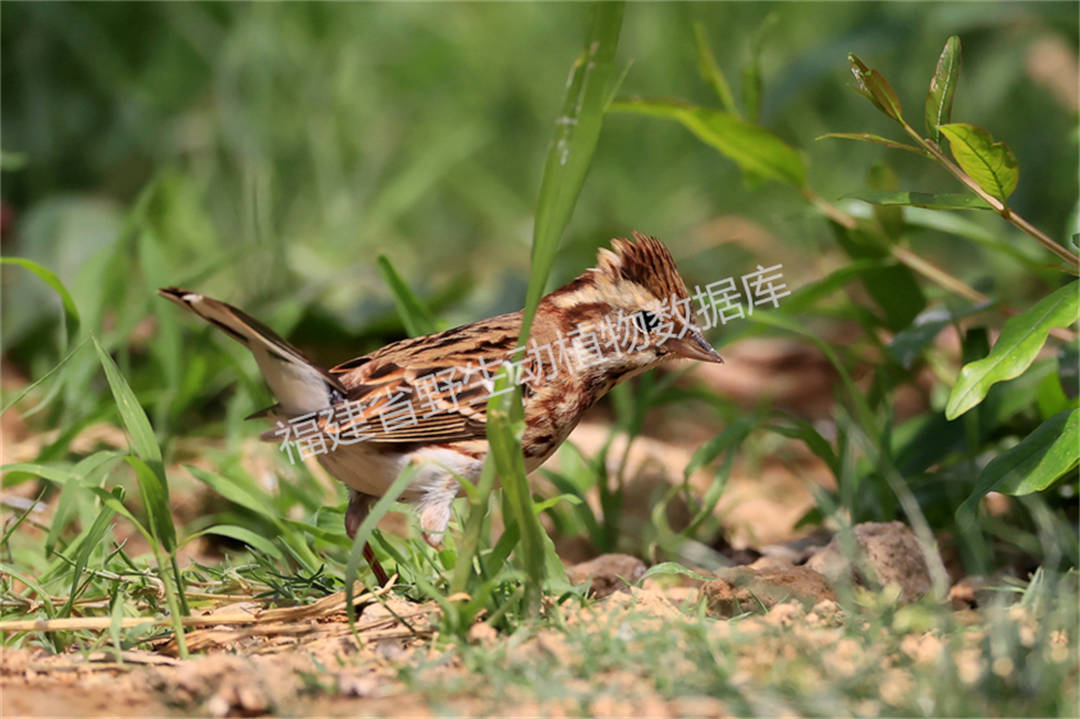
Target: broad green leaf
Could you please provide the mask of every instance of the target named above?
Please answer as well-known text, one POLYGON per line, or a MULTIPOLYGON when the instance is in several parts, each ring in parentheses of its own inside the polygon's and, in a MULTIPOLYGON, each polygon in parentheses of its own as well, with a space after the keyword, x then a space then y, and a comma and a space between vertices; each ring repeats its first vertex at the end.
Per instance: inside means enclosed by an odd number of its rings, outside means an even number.
POLYGON ((820 140, 828 138, 842 139, 846 139, 869 142, 894 149, 899 149, 911 152, 927 157, 932 157, 929 153, 919 147, 891 140, 875 134, 869 133, 844 133, 834 132, 818 136, 815 140, 820 140))
POLYGON ((881 111, 895 120, 900 121, 902 117, 900 102, 894 90, 880 72, 867 66, 855 54, 849 54, 848 58, 850 67, 856 82, 856 90, 865 96, 881 111))
POLYGON ((270 540, 244 527, 233 525, 215 525, 188 537, 189 540, 202 535, 210 534, 230 538, 244 543, 263 553, 283 560, 284 556, 278 547, 273 544, 270 540))
POLYGON ((36 275, 52 289, 56 292, 60 299, 64 310, 63 321, 65 328, 65 342, 61 351, 66 352, 67 348, 77 335, 81 320, 73 299, 61 280, 54 272, 31 260, 25 258, 11 257, 0 257, 0 264, 8 264, 22 267, 36 275))
POLYGON ((955 35, 949 37, 939 57, 935 72, 930 82, 925 108, 925 125, 930 138, 938 144, 941 140, 940 125, 950 122, 953 99, 961 65, 961 48, 959 38, 955 35))
POLYGON ((944 309, 927 311, 915 319, 911 325, 895 335, 887 348, 887 355, 905 369, 910 369, 914 362, 945 327, 949 326, 958 320, 988 309, 992 303, 984 303, 970 306, 955 313, 944 309))
POLYGON ((380 275, 391 291, 395 305, 408 333, 412 337, 431 334, 438 331, 436 319, 422 301, 418 298, 401 278, 385 255, 378 255, 377 260, 377 267, 380 275))
POLYGON ((979 500, 989 491, 997 491, 1012 495, 1022 495, 1044 490, 1050 486, 1059 478, 1077 467, 1079 455, 1077 449, 1080 445, 1080 410, 1069 410, 1058 414, 1045 421, 1018 444, 992 460, 980 473, 975 491, 966 499, 957 512, 958 518, 966 523, 974 517, 979 500))
POLYGON ((159 474, 140 458, 135 456, 127 456, 126 460, 136 472, 141 498, 148 515, 148 525, 155 538, 167 552, 172 553, 177 547, 175 528, 170 513, 167 486, 159 474))
MULTIPOLYGON (((894 264, 863 272, 861 276, 862 283, 874 301, 884 312, 884 324, 892 331, 897 332, 907 327, 926 306, 926 299, 912 272, 908 267, 898 264, 894 264)), ((878 236, 860 229, 848 230, 833 224, 834 231, 841 247, 855 260, 888 258, 888 250, 878 236)))
POLYGON ((844 195, 842 199, 858 199, 875 205, 892 206, 911 206, 942 210, 993 210, 982 198, 972 194, 962 193, 950 193, 938 194, 913 191, 878 191, 868 190, 844 195))
POLYGON ((701 140, 734 161, 744 170, 766 178, 784 182, 799 188, 804 187, 806 171, 801 155, 793 148, 771 132, 745 121, 730 113, 663 100, 635 100, 612 102, 611 111, 654 116, 677 121, 701 140))
POLYGON ((717 95, 724 110, 738 116, 741 116, 735 104, 730 86, 723 72, 716 62, 714 53, 708 43, 706 30, 703 23, 698 21, 693 24, 693 34, 700 74, 710 84, 717 95))
POLYGON ((1058 355, 1059 374, 1062 390, 1066 397, 1073 399, 1080 397, 1080 349, 1075 344, 1060 348, 1058 355))
POLYGON ((1076 399, 1070 399, 1064 394, 1060 378, 1060 372, 1051 371, 1041 378, 1036 388, 1036 401, 1041 417, 1047 419, 1065 410, 1080 408, 1080 402, 1076 399))
POLYGON ((993 427, 999 426, 1009 418, 1020 412, 1035 410, 1037 389, 1044 377, 1053 373, 1055 369, 1054 362, 1050 359, 1036 361, 1018 377, 1008 382, 998 383, 991 388, 986 397, 978 407, 980 426, 993 427))
POLYGON ((96 337, 91 337, 119 411, 122 420, 130 435, 133 448, 136 454, 152 466, 156 465, 155 472, 161 468, 162 456, 152 428, 146 415, 130 387, 113 360, 100 344, 96 337))
POLYGON ((1025 371, 1034 360, 1043 346, 1051 329, 1070 325, 1078 320, 1080 281, 1075 281, 1050 294, 1028 310, 1009 319, 1003 327, 1000 335, 987 356, 964 366, 947 402, 945 412, 947 418, 954 419, 981 402, 992 385, 998 382, 1015 378, 1025 371))
POLYGON ((1018 163, 1011 149, 1003 142, 995 141, 991 134, 983 128, 966 123, 939 124, 939 128, 949 140, 952 153, 958 164, 984 191, 1004 202, 1016 188, 1019 176, 1018 163))

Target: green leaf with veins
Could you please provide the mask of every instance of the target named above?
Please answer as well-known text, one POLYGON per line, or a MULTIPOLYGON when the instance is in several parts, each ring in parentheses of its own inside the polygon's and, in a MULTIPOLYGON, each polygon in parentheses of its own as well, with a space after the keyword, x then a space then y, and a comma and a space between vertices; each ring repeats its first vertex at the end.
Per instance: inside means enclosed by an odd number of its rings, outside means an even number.
POLYGON ((1062 476, 1076 468, 1080 457, 1076 449, 1080 444, 1080 409, 1061 412, 1048 419, 1015 446, 999 455, 980 472, 976 488, 957 510, 957 520, 966 525, 973 519, 980 499, 991 490, 1013 495, 1024 495, 1046 489, 1062 476))
POLYGON ((1070 325, 1078 320, 1078 291, 1080 284, 1079 279, 1050 294, 1028 310, 1009 319, 1003 327, 1000 335, 987 356, 964 366, 946 404, 945 414, 950 421, 982 402, 992 384, 1018 377, 1030 366, 1042 348, 1051 329, 1070 325))
POLYGON ((952 153, 958 164, 984 191, 1003 202, 1010 196, 1017 186, 1019 173, 1017 160, 1011 149, 1005 143, 995 140, 988 131, 980 127, 966 123, 941 124, 939 128, 949 140, 952 153))

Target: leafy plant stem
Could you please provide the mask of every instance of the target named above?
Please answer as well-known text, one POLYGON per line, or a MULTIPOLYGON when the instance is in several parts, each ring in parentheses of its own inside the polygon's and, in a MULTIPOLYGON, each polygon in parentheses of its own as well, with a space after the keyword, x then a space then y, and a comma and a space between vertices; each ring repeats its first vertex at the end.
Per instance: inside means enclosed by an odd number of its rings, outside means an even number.
POLYGON ((857 226, 857 220, 820 196, 807 187, 804 186, 801 190, 803 197, 821 213, 829 219, 835 222, 848 230, 854 230, 857 226))
MULTIPOLYGON (((944 288, 977 304, 990 303, 990 298, 957 278, 906 248, 896 244, 889 244, 889 252, 898 261, 944 288)), ((858 220, 807 188, 803 188, 802 193, 805 199, 826 217, 847 229, 855 229, 858 220)), ((1075 342, 1078 337, 1077 333, 1066 328, 1055 328, 1049 333, 1060 340, 1067 342, 1075 342)), ((1007 316, 1019 314, 1013 307, 998 305, 1001 312, 1007 316)))
POLYGON ((1080 258, 1072 252, 1053 241, 1050 237, 1034 226, 1024 218, 1013 211, 1002 201, 983 190, 978 183, 947 157, 936 144, 924 138, 905 121, 901 119, 899 121, 906 133, 922 147, 928 151, 939 164, 990 205, 1000 216, 1037 241, 1057 256, 1069 263, 1068 271, 1077 275, 1080 258))
POLYGON ((904 247, 897 245, 891 245, 889 249, 892 256, 913 270, 932 280, 944 288, 977 304, 981 304, 990 301, 988 297, 904 247))

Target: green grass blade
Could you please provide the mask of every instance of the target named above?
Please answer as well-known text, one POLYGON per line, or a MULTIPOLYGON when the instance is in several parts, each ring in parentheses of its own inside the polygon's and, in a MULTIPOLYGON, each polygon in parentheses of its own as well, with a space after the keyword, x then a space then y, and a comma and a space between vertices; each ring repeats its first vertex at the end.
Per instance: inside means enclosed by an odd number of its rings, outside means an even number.
POLYGON ((231 502, 247 509, 260 516, 272 521, 276 522, 280 519, 272 506, 264 499, 223 475, 219 476, 193 465, 183 465, 187 470, 197 479, 231 502))
POLYGON ((533 315, 542 295, 555 258, 560 240, 580 193, 599 137, 614 71, 614 58, 622 22, 623 3, 619 2, 593 4, 590 29, 581 55, 575 62, 559 117, 555 120, 555 133, 548 151, 540 189, 533 234, 532 264, 521 337, 523 343, 527 338, 533 315))
POLYGON ((96 338, 92 336, 92 340, 116 403, 122 420, 129 433, 135 453, 157 471, 163 473, 161 452, 150 423, 137 398, 115 363, 96 338))
POLYGON ((487 406, 487 434, 490 447, 489 462, 493 462, 502 483, 506 504, 510 510, 510 519, 521 529, 521 553, 527 578, 525 593, 526 614, 538 612, 541 591, 545 577, 545 565, 542 528, 536 515, 532 512, 531 499, 521 447, 521 439, 524 429, 524 417, 519 392, 502 392, 510 383, 509 369, 505 367, 499 374, 495 384, 495 392, 487 406))
POLYGON ((135 471, 142 501, 148 516, 148 523, 151 533, 167 552, 174 552, 177 546, 176 533, 169 509, 168 490, 158 473, 139 457, 129 455, 126 459, 135 471))
POLYGON ((76 555, 72 572, 72 583, 67 602, 59 614, 64 617, 69 616, 77 596, 83 573, 89 561, 91 553, 100 546, 101 541, 115 513, 113 509, 104 505, 91 525, 87 530, 76 555))
MULTIPOLYGON (((530 274, 519 344, 527 343, 533 318, 544 291, 561 239, 583 185, 599 135, 614 76, 614 59, 623 16, 623 3, 597 3, 590 8, 591 20, 583 51, 574 64, 545 164, 535 217, 530 274)), ((548 566, 547 556, 553 551, 533 510, 521 447, 524 424, 520 390, 516 385, 513 392, 494 395, 488 403, 487 432, 490 447, 489 462, 494 462, 514 521, 520 529, 522 555, 527 577, 524 593, 526 615, 534 615, 539 612, 541 594, 548 566)), ((496 383, 496 388, 506 388, 513 380, 505 367, 496 383)), ((472 512, 486 512, 487 495, 481 495, 472 512)))
POLYGON ((263 553, 271 556, 278 560, 284 560, 284 554, 268 539, 247 528, 235 525, 220 524, 210 527, 187 537, 185 542, 200 536, 208 534, 230 538, 242 542, 263 553))
POLYGON ((458 549, 458 555, 450 586, 450 593, 467 592, 469 579, 472 574, 474 559, 479 549, 488 507, 488 499, 494 486, 495 474, 495 463, 487 462, 484 467, 475 491, 471 493, 468 499, 470 510, 466 520, 462 539, 458 549))
POLYGON ((8 264, 22 267, 33 273, 55 291, 60 298, 64 309, 63 319, 65 328, 65 340, 62 351, 66 351, 67 348, 77 335, 81 321, 79 314, 73 299, 63 283, 55 273, 37 263, 25 258, 11 257, 0 258, 0 264, 8 264))
POLYGON ((793 318, 788 317, 778 312, 756 312, 748 318, 753 322, 792 332, 808 339, 819 348, 836 370, 856 412, 856 416, 869 433, 876 434, 875 429, 878 424, 866 399, 855 383, 845 366, 831 346, 793 318))
POLYGON ((183 658, 187 657, 186 637, 181 619, 186 613, 186 602, 181 595, 182 585, 175 557, 177 545, 175 528, 169 511, 168 492, 163 470, 157 471, 139 457, 130 455, 126 459, 135 471, 143 503, 148 515, 148 526, 152 538, 151 545, 162 581, 165 587, 166 600, 173 624, 179 655, 183 658))
POLYGON ((132 514, 122 502, 122 488, 114 487, 112 493, 100 487, 88 487, 89 491, 95 495, 106 506, 129 521, 143 536, 149 543, 154 544, 154 539, 152 533, 132 514), (121 493, 115 493, 117 489, 121 489, 121 493))
POLYGON ((60 485, 70 482, 77 482, 80 477, 70 470, 48 465, 33 463, 12 463, 0 466, 0 470, 5 472, 4 487, 11 486, 8 482, 10 475, 16 473, 25 473, 34 475, 60 485))
POLYGON ((379 255, 377 259, 377 268, 380 275, 390 289, 395 305, 408 333, 412 337, 431 334, 439 330, 434 316, 426 306, 407 285, 396 271, 388 258, 384 255, 379 255))
POLYGON ((699 70, 702 76, 712 87, 725 111, 740 117, 742 116, 735 104, 732 91, 726 77, 716 61, 715 56, 708 42, 707 32, 703 23, 696 21, 693 25, 693 37, 698 60, 699 70))
POLYGON ((767 179, 783 182, 800 189, 805 185, 806 171, 802 156, 792 147, 768 130, 743 120, 731 113, 664 100, 631 100, 612 103, 611 111, 658 117, 678 122, 703 142, 717 150, 735 162, 743 170, 767 179))
POLYGON ((408 487, 418 471, 417 465, 409 465, 393 482, 382 497, 375 503, 358 529, 353 541, 345 574, 346 609, 350 627, 356 637, 355 620, 355 608, 353 604, 354 593, 353 591, 360 564, 363 560, 363 546, 368 543, 371 534, 380 520, 408 487))

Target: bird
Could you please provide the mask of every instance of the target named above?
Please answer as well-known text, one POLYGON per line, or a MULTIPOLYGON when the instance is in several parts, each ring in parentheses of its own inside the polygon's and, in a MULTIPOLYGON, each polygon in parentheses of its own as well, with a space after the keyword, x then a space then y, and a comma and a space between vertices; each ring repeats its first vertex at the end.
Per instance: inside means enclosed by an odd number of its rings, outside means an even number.
MULTIPOLYGON (((406 467, 414 467, 414 477, 400 499, 414 507, 425 541, 439 548, 463 479, 476 482, 487 456, 486 411, 497 371, 508 363, 521 390, 525 425, 521 443, 527 472, 535 470, 554 453, 589 408, 618 383, 676 358, 722 364, 723 360, 691 317, 689 294, 668 248, 658 239, 634 231, 632 239, 616 238, 598 250, 596 265, 540 299, 526 344, 518 344, 524 311, 508 313, 431 334, 404 339, 323 370, 274 331, 230 304, 178 287, 161 288, 158 294, 188 309, 248 347, 278 404, 259 414, 276 423, 262 438, 281 441, 283 450, 313 457, 334 477, 348 486, 349 500, 344 519, 346 534, 352 538, 376 501, 406 467)), ((380 586, 389 578, 368 544, 362 550, 380 586)))

